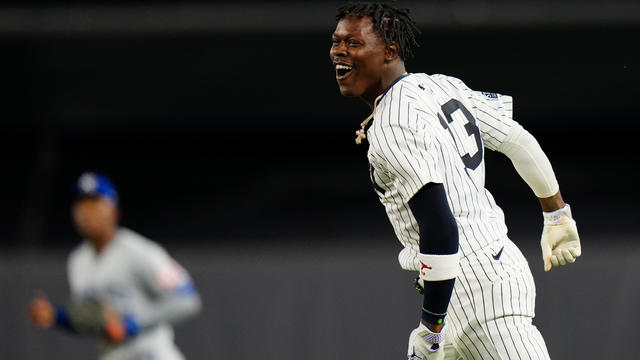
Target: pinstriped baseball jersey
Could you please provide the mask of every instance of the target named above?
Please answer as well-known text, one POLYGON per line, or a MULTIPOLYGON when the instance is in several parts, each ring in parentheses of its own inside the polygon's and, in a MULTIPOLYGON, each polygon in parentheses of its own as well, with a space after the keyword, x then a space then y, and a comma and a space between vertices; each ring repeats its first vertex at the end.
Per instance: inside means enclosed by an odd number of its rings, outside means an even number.
POLYGON ((404 248, 399 255, 399 261, 403 269, 418 271, 419 235, 418 225, 409 208, 408 203, 412 196, 428 182, 442 183, 445 187, 449 204, 458 225, 460 249, 462 257, 483 248, 507 234, 503 211, 497 206, 492 196, 484 186, 485 171, 483 147, 496 150, 516 123, 512 118, 512 99, 508 96, 471 90, 461 80, 443 75, 411 74, 398 80, 377 101, 372 124, 367 131, 369 146, 368 157, 372 182, 397 236, 404 248))

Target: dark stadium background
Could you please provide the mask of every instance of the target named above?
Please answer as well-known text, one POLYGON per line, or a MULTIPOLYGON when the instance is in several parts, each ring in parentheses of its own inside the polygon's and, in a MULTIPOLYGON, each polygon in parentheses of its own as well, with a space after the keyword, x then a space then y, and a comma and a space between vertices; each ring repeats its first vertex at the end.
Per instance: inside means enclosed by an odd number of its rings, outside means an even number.
MULTIPOLYGON (((38 333, 29 328, 24 315, 32 292, 40 288, 62 303, 66 297, 65 258, 79 240, 68 217, 72 182, 85 169, 109 174, 121 192, 123 224, 161 243, 191 271, 206 303, 201 316, 178 327, 177 341, 189 359, 402 358, 408 333, 417 321, 418 298, 395 260, 400 247, 369 183, 364 147, 353 144, 354 132, 370 110, 360 101, 339 96, 328 54, 336 2, 274 2, 265 0, 252 2, 163 2, 25 1, 0 4, 1 80, 0 153, 3 169, 0 179, 0 286, 0 359, 18 359, 89 358, 95 353, 91 343, 55 332, 38 333)), ((640 293, 634 274, 640 261, 638 238, 638 105, 640 5, 630 1, 502 1, 399 3, 412 8, 423 32, 416 55, 406 66, 410 72, 442 73, 458 77, 473 89, 513 95, 515 118, 535 135, 551 159, 565 199, 571 205, 579 226, 585 255, 576 264, 544 274, 537 243, 542 224, 537 201, 503 155, 486 152, 487 185, 505 212, 510 235, 528 257, 538 286, 536 324, 542 331, 553 358, 628 358, 634 353, 630 346, 640 314, 634 300, 640 293)))

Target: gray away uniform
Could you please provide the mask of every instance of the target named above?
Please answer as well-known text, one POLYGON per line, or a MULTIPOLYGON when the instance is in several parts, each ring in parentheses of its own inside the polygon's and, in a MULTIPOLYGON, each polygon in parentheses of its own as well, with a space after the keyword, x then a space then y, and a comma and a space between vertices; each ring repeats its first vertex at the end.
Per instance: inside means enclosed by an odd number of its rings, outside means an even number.
POLYGON ((72 300, 77 301, 92 298, 110 306, 121 316, 130 316, 140 325, 141 331, 133 337, 120 344, 101 343, 101 360, 135 360, 139 359, 152 360, 176 360, 184 358, 174 343, 171 324, 197 313, 200 309, 200 298, 189 275, 178 263, 173 260, 161 246, 128 229, 120 228, 112 240, 98 255, 89 242, 85 241, 71 252, 68 262, 68 271, 72 300))

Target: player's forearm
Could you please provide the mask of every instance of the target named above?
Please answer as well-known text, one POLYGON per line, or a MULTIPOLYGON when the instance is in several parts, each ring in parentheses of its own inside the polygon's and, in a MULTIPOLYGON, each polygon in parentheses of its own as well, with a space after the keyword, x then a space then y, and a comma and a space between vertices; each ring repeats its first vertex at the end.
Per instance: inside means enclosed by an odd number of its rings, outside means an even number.
MULTIPOLYGON (((510 159, 521 178, 528 184, 538 198, 542 199, 553 198, 559 191, 559 186, 549 160, 534 137, 519 125, 513 127, 498 149, 510 159)), ((553 200, 545 201, 545 206, 548 201, 553 208, 553 200)))
POLYGON ((135 315, 135 319, 142 330, 163 323, 176 324, 198 313, 201 308, 201 301, 199 296, 196 292, 189 294, 178 294, 165 297, 157 301, 151 306, 144 311, 135 315))
POLYGON ((424 295, 422 311, 423 323, 433 331, 438 332, 443 323, 455 282, 458 266, 458 235, 457 224, 448 204, 443 184, 426 184, 408 203, 419 226, 420 240, 420 258, 421 264, 420 277, 423 281, 423 289, 424 295))

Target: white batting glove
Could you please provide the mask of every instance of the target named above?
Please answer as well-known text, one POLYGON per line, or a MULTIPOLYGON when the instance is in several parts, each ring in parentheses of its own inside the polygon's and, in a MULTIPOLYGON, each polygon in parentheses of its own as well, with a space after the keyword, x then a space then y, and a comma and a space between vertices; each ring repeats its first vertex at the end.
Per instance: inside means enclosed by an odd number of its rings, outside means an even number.
POLYGON ((444 359, 444 352, 443 347, 445 339, 445 326, 439 333, 435 333, 430 330, 421 322, 420 322, 419 326, 410 333, 409 344, 407 355, 407 360, 440 360, 444 359))
POLYGON ((544 222, 544 227, 541 239, 541 245, 545 271, 549 271, 554 266, 566 265, 568 263, 573 263, 581 254, 581 246, 577 230, 576 223, 572 218, 570 206, 567 203, 563 208, 550 212, 543 212, 544 222))

